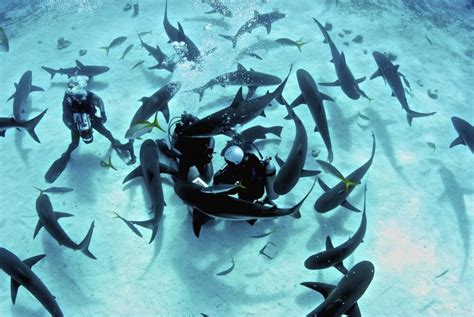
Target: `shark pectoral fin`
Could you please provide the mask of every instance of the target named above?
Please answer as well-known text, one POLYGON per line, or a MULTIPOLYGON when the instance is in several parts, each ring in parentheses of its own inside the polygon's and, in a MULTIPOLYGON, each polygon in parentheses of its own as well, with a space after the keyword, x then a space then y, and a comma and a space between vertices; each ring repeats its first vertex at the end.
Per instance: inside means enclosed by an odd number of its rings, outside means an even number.
MULTIPOLYGON (((306 103, 306 101, 303 94, 301 94, 290 104, 290 108, 294 108, 298 106, 306 103)), ((287 117, 291 118, 290 116, 287 117)))
POLYGON ((68 213, 60 212, 54 212, 54 213, 56 217, 56 219, 59 219, 65 217, 73 217, 74 215, 68 213))
POLYGON ((11 295, 12 303, 15 305, 17 295, 20 285, 17 281, 12 278, 11 281, 11 295))
POLYGON ((250 219, 252 220, 247 220, 247 224, 248 223, 253 226, 256 222, 258 220, 256 219, 250 219))
POLYGON ((165 103, 162 107, 160 111, 163 115, 167 123, 169 122, 170 116, 169 110, 168 103, 165 103))
POLYGON ((356 80, 357 85, 358 84, 363 82, 364 80, 365 82, 366 77, 365 76, 357 79, 356 80))
POLYGON ((393 91, 391 94, 392 97, 396 97, 395 93, 393 91))
POLYGON ((78 248, 87 256, 93 259, 97 259, 96 258, 89 250, 89 247, 93 232, 95 222, 93 221, 87 234, 81 243, 79 244, 78 248))
POLYGON ((382 76, 382 74, 380 70, 381 69, 378 69, 371 75, 370 80, 374 80, 372 79, 382 76))
POLYGON ((15 92, 6 100, 7 102, 14 98, 16 94, 16 92, 15 92))
POLYGON ((322 100, 326 100, 330 101, 335 102, 333 98, 323 93, 320 93, 320 95, 322 98, 322 100))
POLYGON ((1 137, 5 137, 6 130, 2 130, 4 131, 0 131, 0 135, 1 137))
POLYGON ((265 118, 266 118, 266 114, 264 110, 263 109, 259 116, 261 116, 265 118))
POLYGON ((341 207, 342 206, 346 208, 355 212, 362 212, 361 210, 351 204, 346 200, 345 200, 341 203, 341 207))
POLYGON ((330 187, 326 184, 319 178, 318 179, 318 183, 322 189, 326 192, 331 189, 330 188, 330 187))
POLYGON ((449 147, 450 148, 451 148, 458 145, 465 145, 465 143, 463 139, 462 139, 460 135, 459 138, 458 136, 455 140, 454 139, 451 143, 449 147))
POLYGON ((336 82, 320 83, 318 83, 319 85, 324 86, 340 86, 340 84, 339 80, 334 81, 336 82))
POLYGON ((248 86, 247 100, 253 96, 255 92, 258 87, 259 86, 248 86))
POLYGON ((285 163, 278 155, 277 153, 275 156, 275 160, 279 166, 281 168, 285 163))
POLYGON ((193 231, 196 237, 199 238, 202 225, 203 225, 208 222, 211 218, 211 217, 203 213, 197 209, 193 209, 193 215, 192 219, 193 223, 193 231))
POLYGON ((322 294, 325 299, 329 296, 329 295, 335 288, 335 286, 333 285, 323 283, 313 282, 304 282, 300 284, 302 285, 309 288, 322 294))
POLYGON ((205 14, 212 14, 217 12, 215 9, 204 13, 205 14))
POLYGON ((338 270, 343 274, 344 274, 344 275, 348 273, 348 271, 346 267, 344 265, 342 261, 338 263, 333 266, 338 270))
POLYGON ((346 315, 349 317, 361 317, 361 313, 359 307, 357 303, 355 303, 350 309, 346 311, 346 315))
POLYGON ((126 176, 122 183, 123 184, 129 181, 134 178, 142 176, 141 166, 137 166, 135 169, 126 176))
POLYGON ((329 235, 326 238, 326 250, 330 250, 335 248, 334 247, 331 239, 329 235))
POLYGON ((31 268, 38 262, 43 259, 46 255, 44 254, 36 256, 26 259, 27 260, 23 260, 23 263, 29 267, 30 268, 31 268))
POLYGON ((35 239, 35 238, 39 232, 40 230, 43 226, 40 220, 39 220, 35 229, 33 239, 35 239))
POLYGON ((270 23, 265 26, 267 31, 267 33, 268 35, 271 31, 271 23, 270 23))
POLYGON ((31 85, 30 90, 30 92, 40 91, 44 91, 44 89, 40 87, 33 85, 31 85))
POLYGON ((307 170, 303 169, 301 172, 300 177, 306 177, 315 176, 321 173, 321 171, 317 170, 307 170))

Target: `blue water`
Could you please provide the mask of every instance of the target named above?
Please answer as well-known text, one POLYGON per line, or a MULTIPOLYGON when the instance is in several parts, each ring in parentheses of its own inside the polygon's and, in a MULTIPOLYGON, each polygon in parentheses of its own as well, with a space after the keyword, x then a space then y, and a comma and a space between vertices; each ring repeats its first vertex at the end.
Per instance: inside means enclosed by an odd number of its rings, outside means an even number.
MULTIPOLYGON (((472 154, 466 146, 448 147, 457 136, 450 119, 454 115, 474 123, 473 61, 474 15, 464 1, 338 1, 277 1, 223 0, 234 14, 232 18, 203 14, 211 8, 200 1, 169 0, 169 18, 175 27, 180 20, 186 33, 202 52, 216 50, 204 57, 199 67, 182 62, 172 75, 165 70, 147 70, 156 63, 140 45, 136 32, 151 31, 143 40, 172 56, 173 50, 163 29, 164 0, 141 0, 139 16, 132 17, 133 10, 123 12, 124 1, 80 0, 0 1, 0 23, 9 38, 10 52, 0 52, 0 100, 7 100, 23 73, 32 70, 34 84, 46 90, 30 94, 25 115, 31 119, 47 107, 48 111, 36 130, 42 144, 37 144, 24 132, 9 130, 1 141, 0 244, 22 259, 45 253, 47 257, 32 268, 56 298, 65 316, 231 316, 303 316, 323 302, 323 297, 299 284, 307 281, 337 284, 343 275, 333 268, 316 271, 307 270, 303 264, 306 258, 324 249, 327 234, 336 246, 346 241, 359 227, 360 215, 341 207, 324 214, 316 213, 312 205, 324 191, 317 185, 301 209, 302 219, 285 218, 258 221, 253 227, 245 222, 215 221, 203 226, 199 240, 194 236, 187 208, 175 194, 169 176, 162 176, 166 205, 159 233, 153 244, 148 244, 150 231, 142 228, 143 238, 137 237, 123 222, 113 217, 115 211, 130 219, 148 219, 150 202, 144 185, 139 179, 124 187, 121 180, 133 169, 112 152, 112 161, 118 170, 106 169, 99 162, 109 158, 109 142, 97 134, 92 145, 81 144, 54 185, 74 188, 74 192, 50 197, 55 210, 76 215, 60 221, 74 242, 82 241, 92 221, 96 221, 90 249, 97 257, 97 261, 58 245, 44 229, 32 240, 38 217, 34 206, 38 193, 33 187, 48 188, 43 175, 69 144, 70 134, 62 121, 62 100, 68 77, 57 75, 52 79, 40 66, 71 68, 77 59, 87 65, 109 65, 110 71, 95 78, 89 88, 104 100, 108 118, 106 126, 121 142, 142 97, 150 95, 173 79, 184 85, 169 105, 172 117, 186 111, 202 117, 229 105, 239 87, 213 87, 199 103, 197 95, 186 91, 202 85, 215 76, 237 69, 237 63, 284 79, 293 64, 293 70, 283 94, 290 101, 300 94, 295 74, 298 68, 306 69, 319 83, 336 80, 329 49, 312 18, 334 25, 330 35, 339 49, 343 51, 355 77, 368 77, 360 86, 373 101, 349 99, 339 87, 318 87, 336 102, 324 102, 334 151, 334 165, 346 176, 370 157, 373 131, 377 144, 374 161, 367 175, 349 198, 353 205, 363 208, 363 186, 367 184, 367 232, 363 243, 344 263, 349 268, 366 259, 375 265, 375 278, 358 302, 363 316, 469 316, 474 312, 473 301, 472 225, 474 208, 472 154), (403 110, 381 78, 368 80, 377 67, 371 53, 375 50, 394 54, 402 72, 413 87, 407 101, 416 112, 437 112, 433 116, 415 119, 410 128, 403 110), (254 9, 264 14, 276 8, 287 14, 285 18, 274 23, 270 34, 262 27, 242 36, 235 47, 217 34, 235 34, 241 25, 254 15, 254 9), (301 53, 294 47, 282 46, 274 41, 283 37, 306 40, 301 53), (128 36, 126 41, 107 55, 100 48, 119 36, 128 36), (59 51, 56 42, 62 36, 72 44, 59 51), (224 277, 215 275, 231 266, 231 257, 235 262, 235 269, 224 277), (259 253, 268 242, 272 260, 259 253), (135 44, 123 61, 119 60, 128 44, 135 44), (259 239, 250 237, 276 229, 275 233, 259 239), (357 35, 363 35, 362 44, 351 41, 357 35), (244 54, 250 52, 263 57, 263 61, 244 54), (141 60, 145 63, 131 71, 131 67, 141 60), (86 56, 78 56, 81 49, 87 50, 86 56)), ((282 137, 258 144, 264 155, 286 157, 294 140, 294 123, 282 119, 287 111, 275 102, 266 109, 267 118, 259 117, 244 127, 284 125, 282 137)), ((9 277, 1 272, 0 277, 0 316, 48 316, 46 310, 26 289, 20 288, 15 306, 11 302, 9 277)), ((327 152, 306 106, 295 109, 306 127, 309 139, 306 169, 320 168, 312 155, 320 152, 318 159, 326 159, 327 152)), ((314 180, 304 177, 291 192, 275 201, 280 206, 291 206, 302 198, 314 180)), ((213 162, 215 171, 225 164, 219 153, 229 138, 219 135, 213 162)), ((4 102, 0 117, 11 117, 13 102, 4 102)), ((339 180, 323 171, 319 177, 332 187, 339 180)), ((165 138, 165 133, 155 130, 144 138, 165 138)), ((258 88, 258 96, 275 87, 258 88)), ((137 154, 142 140, 134 143, 137 154)), ((161 114, 157 118, 167 127, 161 114)))

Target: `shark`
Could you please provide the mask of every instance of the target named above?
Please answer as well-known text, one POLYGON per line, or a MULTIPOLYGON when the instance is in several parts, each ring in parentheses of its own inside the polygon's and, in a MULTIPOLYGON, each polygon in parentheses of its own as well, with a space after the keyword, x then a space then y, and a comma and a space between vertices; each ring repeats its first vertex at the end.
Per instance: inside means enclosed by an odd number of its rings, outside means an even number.
POLYGON ((40 87, 36 86, 32 84, 32 71, 26 71, 22 76, 19 81, 19 82, 14 84, 15 86, 15 92, 9 97, 7 101, 8 101, 14 98, 13 104, 13 108, 14 118, 18 121, 24 120, 25 107, 28 97, 31 92, 40 91, 44 91, 44 89, 40 87))
MULTIPOLYGON (((354 189, 356 184, 359 184, 369 169, 373 161, 375 153, 376 143, 374 134, 372 134, 373 143, 371 156, 366 163, 359 167, 332 188, 327 185, 320 179, 317 180, 324 192, 316 201, 314 205, 315 210, 320 213, 325 213, 339 206, 340 205, 353 211, 357 212, 361 212, 359 209, 349 203, 347 199, 350 194, 354 189)), ((329 166, 329 163, 324 164, 329 166)))
POLYGON ((363 241, 366 231, 367 226, 366 207, 366 189, 364 192, 364 207, 361 222, 357 230, 352 237, 342 244, 336 247, 334 247, 329 234, 326 239, 326 250, 315 254, 306 259, 304 264, 307 269, 314 270, 328 268, 333 266, 343 274, 347 274, 348 272, 343 263, 343 260, 350 256, 363 241))
POLYGON ((474 127, 464 119, 454 116, 451 119, 453 125, 455 129, 459 136, 450 144, 450 148, 459 145, 466 145, 470 149, 471 153, 474 153, 474 127))
POLYGON ((324 42, 329 44, 331 52, 332 57, 331 61, 334 65, 337 76, 337 81, 330 83, 319 83, 319 85, 326 86, 340 86, 343 92, 350 98, 354 100, 358 99, 362 96, 370 101, 370 99, 365 93, 358 85, 364 81, 365 77, 360 78, 356 79, 352 73, 346 61, 346 56, 345 58, 344 52, 339 52, 336 46, 330 37, 327 31, 321 23, 317 19, 313 18, 314 21, 318 26, 323 34, 325 41, 324 42))
POLYGON ((336 317, 344 314, 350 317, 360 317, 361 313, 357 302, 365 292, 373 279, 375 272, 374 265, 368 261, 363 261, 358 263, 341 279, 337 285, 333 285, 315 282, 305 282, 300 284, 320 293, 324 296, 325 300, 316 308, 307 315, 314 317, 336 317))
POLYGON ((218 85, 222 87, 231 86, 247 86, 249 90, 247 95, 247 99, 252 97, 257 88, 261 86, 271 86, 281 84, 281 79, 272 75, 256 71, 251 68, 248 71, 243 65, 239 63, 236 71, 226 73, 218 76, 212 79, 202 86, 191 90, 199 95, 199 101, 201 101, 206 90, 218 85))
POLYGON ((186 45, 187 51, 184 55, 188 61, 198 62, 200 58, 201 54, 199 50, 192 40, 185 34, 181 24, 178 21, 178 29, 171 24, 168 19, 168 0, 166 0, 165 4, 165 8, 163 24, 166 33, 169 39, 168 43, 177 42, 184 42, 186 45))
POLYGON ((53 317, 62 317, 63 314, 57 302, 55 296, 53 296, 49 290, 37 275, 32 271, 32 267, 46 256, 45 254, 32 257, 22 261, 12 252, 0 246, 0 268, 11 277, 11 296, 13 304, 15 304, 19 287, 22 286, 28 290, 45 308, 53 317))
POLYGON ((14 117, 8 118, 4 118, 0 117, 0 137, 5 137, 5 134, 8 129, 16 128, 19 129, 25 129, 34 140, 38 143, 41 143, 35 131, 36 125, 41 121, 47 110, 46 108, 44 111, 34 118, 30 120, 26 121, 17 121, 14 117))
POLYGON ((223 4, 220 0, 202 0, 201 2, 209 5, 212 9, 211 11, 205 12, 205 14, 209 14, 218 13, 225 17, 233 17, 232 13, 227 6, 223 4))
POLYGON ((275 99, 281 104, 283 104, 281 95, 291 72, 291 67, 288 75, 282 83, 272 92, 268 92, 264 95, 253 99, 247 100, 244 99, 241 86, 230 106, 204 117, 185 128, 182 133, 187 136, 192 137, 205 137, 214 136, 220 134, 234 135, 233 128, 237 125, 242 125, 250 121, 260 115, 264 115, 264 108, 268 105, 275 99))
POLYGON ((377 64, 378 68, 375 72, 370 78, 371 80, 378 77, 382 77, 392 90, 392 96, 397 98, 397 99, 406 113, 408 123, 411 127, 413 118, 425 117, 434 115, 436 112, 423 113, 414 111, 409 107, 408 102, 406 98, 405 91, 402 82, 401 78, 403 78, 406 85, 409 87, 408 81, 406 79, 404 75, 399 72, 399 65, 394 65, 387 56, 380 52, 374 51, 373 56, 377 64))
POLYGON ((138 36, 141 43, 142 47, 144 47, 147 52, 157 61, 157 65, 147 68, 150 69, 164 69, 172 73, 176 67, 176 63, 171 60, 166 54, 162 52, 162 51, 157 44, 156 47, 154 47, 148 44, 143 41, 139 33, 138 36))
POLYGON ((142 144, 140 150, 140 165, 127 175, 123 182, 124 184, 137 177, 142 177, 149 196, 152 203, 153 218, 145 221, 131 221, 127 220, 127 224, 136 225, 152 230, 152 234, 149 243, 153 242, 158 232, 158 228, 162 217, 165 204, 160 174, 159 153, 157 144, 153 140, 147 139, 142 144))
POLYGON ((82 64, 79 60, 76 60, 76 66, 68 68, 60 68, 56 70, 51 68, 42 66, 42 69, 49 73, 52 80, 56 74, 66 75, 69 77, 80 75, 82 76, 86 76, 90 78, 97 76, 106 72, 110 70, 110 68, 106 66, 102 66, 86 65, 82 64))
POLYGON ((237 44, 239 38, 246 33, 251 33, 255 29, 262 26, 266 28, 268 35, 271 31, 271 28, 273 23, 286 17, 286 14, 282 13, 277 10, 275 10, 269 13, 260 14, 258 11, 254 11, 254 16, 249 20, 242 25, 234 36, 219 34, 222 37, 232 42, 233 48, 235 48, 237 44))
POLYGON ((35 238, 39 232, 41 228, 45 228, 52 237, 57 241, 59 245, 62 245, 73 250, 79 250, 92 259, 97 259, 89 250, 89 248, 94 228, 94 222, 92 222, 89 230, 82 242, 78 244, 74 243, 57 221, 64 217, 71 217, 74 215, 67 213, 53 211, 53 207, 47 194, 41 193, 36 201, 36 208, 39 218, 39 220, 35 229, 33 238, 35 238))

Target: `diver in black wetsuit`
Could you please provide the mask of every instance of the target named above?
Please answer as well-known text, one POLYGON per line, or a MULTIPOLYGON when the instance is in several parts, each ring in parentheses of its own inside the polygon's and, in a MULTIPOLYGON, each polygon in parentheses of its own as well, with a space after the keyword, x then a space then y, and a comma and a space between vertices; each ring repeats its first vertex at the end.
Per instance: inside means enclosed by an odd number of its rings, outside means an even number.
POLYGON ((129 149, 129 144, 121 144, 118 140, 114 138, 110 131, 106 129, 103 124, 107 121, 104 105, 101 98, 86 89, 88 76, 73 76, 70 80, 63 99, 63 121, 71 132, 71 142, 67 149, 58 160, 55 161, 45 175, 45 180, 49 183, 53 183, 65 168, 73 151, 78 147, 81 137, 86 144, 93 142, 93 129, 106 137, 110 141, 112 146, 122 158, 128 155, 126 152, 132 153, 129 149), (100 117, 96 116, 97 108, 100 110, 100 117))
POLYGON ((170 141, 172 149, 178 153, 178 174, 181 179, 187 179, 191 167, 196 167, 200 174, 201 179, 207 183, 211 181, 213 173, 212 159, 214 151, 215 140, 211 137, 195 138, 182 135, 182 131, 187 127, 198 120, 198 118, 191 114, 184 112, 181 116, 179 121, 176 125, 174 132, 170 141))
POLYGON ((223 184, 234 184, 238 183, 240 186, 227 193, 230 194, 237 194, 240 199, 246 200, 254 202, 261 198, 266 193, 265 202, 270 202, 279 196, 273 192, 273 184, 276 172, 275 166, 271 163, 270 158, 260 160, 257 156, 249 152, 245 153, 239 145, 232 145, 225 151, 224 156, 227 165, 214 175, 214 185, 223 184))

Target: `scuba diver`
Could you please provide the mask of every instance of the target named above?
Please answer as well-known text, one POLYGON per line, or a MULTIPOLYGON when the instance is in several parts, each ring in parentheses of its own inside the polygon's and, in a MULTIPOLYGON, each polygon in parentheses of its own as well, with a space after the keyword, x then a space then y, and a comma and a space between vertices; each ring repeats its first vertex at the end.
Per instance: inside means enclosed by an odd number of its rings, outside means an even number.
POLYGON ((169 126, 175 125, 175 129, 169 141, 173 152, 178 161, 178 174, 180 178, 186 180, 188 176, 190 168, 194 166, 199 171, 200 177, 205 183, 209 183, 212 180, 213 172, 212 160, 214 151, 215 141, 213 137, 191 137, 183 135, 182 131, 193 123, 199 120, 197 117, 191 114, 184 112, 181 116, 175 119, 179 119, 179 121, 172 122, 169 126))
POLYGON ((273 190, 273 185, 276 174, 275 166, 271 162, 271 158, 263 158, 259 152, 258 152, 262 159, 260 159, 254 154, 249 151, 245 152, 240 145, 232 145, 225 150, 224 157, 226 165, 214 175, 214 185, 225 184, 239 184, 233 190, 228 192, 228 194, 237 194, 240 199, 254 202, 261 198, 266 191, 266 197, 262 203, 273 203, 271 202, 279 196, 273 190))
POLYGON ((93 143, 93 131, 94 129, 108 139, 111 143, 113 149, 116 150, 121 158, 127 157, 132 151, 129 144, 121 144, 118 140, 114 138, 110 131, 106 129, 103 124, 107 121, 104 104, 101 98, 86 89, 88 80, 88 76, 74 76, 70 78, 63 100, 63 122, 71 130, 71 142, 65 152, 54 162, 45 175, 46 182, 53 183, 64 170, 69 160, 72 153, 78 146, 81 138, 87 144, 93 143), (100 117, 96 116, 97 108, 100 110, 100 117))

